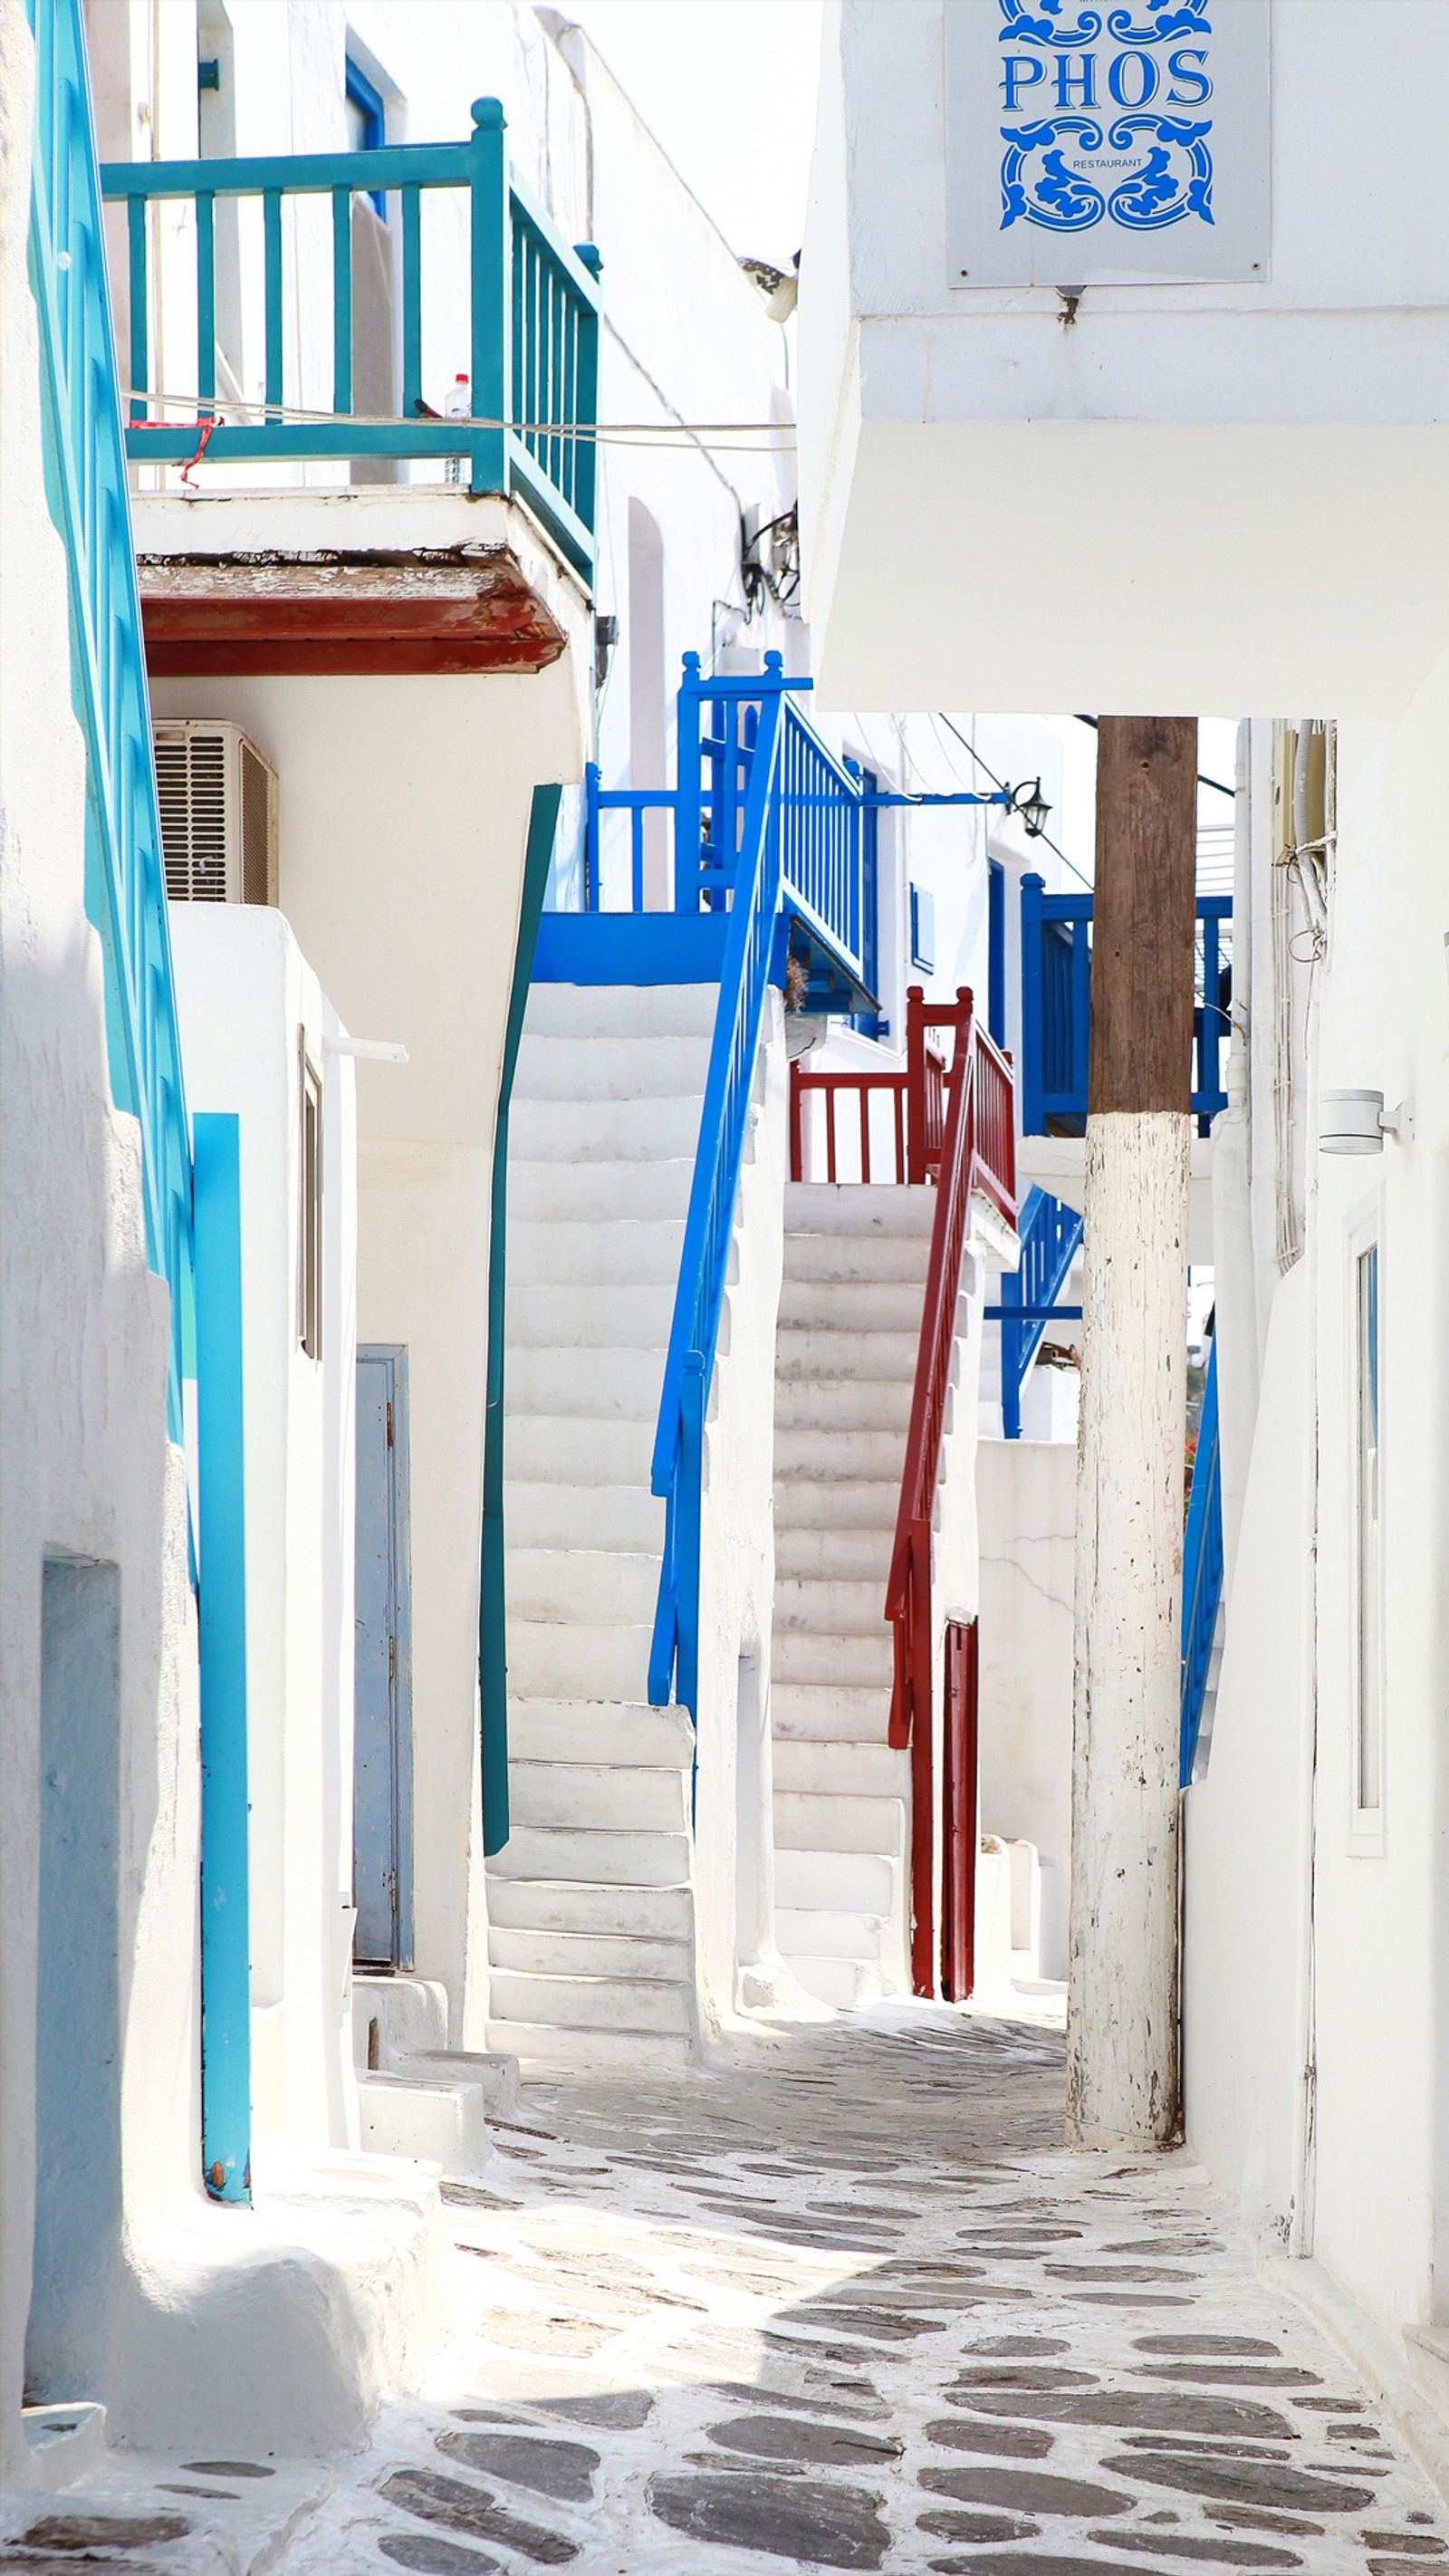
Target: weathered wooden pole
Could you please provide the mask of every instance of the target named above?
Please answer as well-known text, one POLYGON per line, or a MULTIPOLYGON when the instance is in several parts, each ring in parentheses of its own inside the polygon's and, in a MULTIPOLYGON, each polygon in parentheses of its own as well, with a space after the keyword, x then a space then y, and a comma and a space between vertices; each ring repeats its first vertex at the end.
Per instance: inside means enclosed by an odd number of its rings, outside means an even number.
POLYGON ((1178 2014, 1179 1683, 1186 1391, 1186 1287, 1195 898, 1197 721, 1118 717, 1100 721, 1084 1216, 1085 1274, 1076 1548, 1072 1881, 1068 2017, 1068 2141, 1079 2146, 1164 2144, 1175 2135, 1179 2113, 1178 2014))

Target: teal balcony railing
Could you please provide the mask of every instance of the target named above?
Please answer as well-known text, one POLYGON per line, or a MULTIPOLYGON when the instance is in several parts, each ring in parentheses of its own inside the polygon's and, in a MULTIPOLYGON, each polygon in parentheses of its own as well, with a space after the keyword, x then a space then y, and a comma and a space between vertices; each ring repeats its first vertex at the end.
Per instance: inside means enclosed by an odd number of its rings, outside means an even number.
POLYGON ((86 908, 102 944, 110 1083, 114 1103, 140 1123, 146 1259, 171 1292, 170 1435, 181 1441, 183 1352, 190 1349, 193 1315, 192 1169, 171 961, 148 694, 105 261, 99 179, 93 139, 80 0, 41 0, 35 11, 37 98, 29 263, 39 319, 42 422, 49 503, 68 565, 74 702, 87 753, 86 908))
POLYGON ((502 106, 485 98, 473 104, 474 131, 466 143, 391 146, 359 152, 105 165, 101 175, 105 197, 126 204, 129 242, 129 456, 155 463, 192 461, 204 435, 206 460, 464 459, 472 491, 521 495, 584 576, 592 575, 598 363, 598 255, 590 245, 571 247, 508 166, 502 106), (424 195, 434 191, 467 191, 469 212, 471 414, 445 418, 425 401, 423 379, 424 195), (354 407, 353 203, 362 196, 397 199, 400 263, 401 391, 396 417, 361 416, 354 407), (247 199, 261 204, 263 393, 255 403, 218 398, 217 206, 247 199), (191 205, 195 229, 196 385, 184 388, 153 386, 150 331, 152 207, 177 200, 191 205), (304 200, 326 201, 305 242, 319 257, 309 276, 309 295, 330 285, 331 410, 306 406, 301 385, 287 382, 286 252, 312 223, 304 200))

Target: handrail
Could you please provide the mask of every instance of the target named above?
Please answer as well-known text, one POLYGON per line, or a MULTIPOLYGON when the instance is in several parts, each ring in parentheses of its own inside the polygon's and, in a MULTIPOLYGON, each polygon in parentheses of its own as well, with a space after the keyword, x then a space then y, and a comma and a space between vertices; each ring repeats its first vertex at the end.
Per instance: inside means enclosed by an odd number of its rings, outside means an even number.
POLYGON ((735 713, 728 729, 732 792, 727 799, 716 789, 705 861, 729 902, 728 930, 652 1462, 652 1491, 666 1499, 666 1537, 649 1664, 649 1699, 657 1707, 673 1697, 697 1719, 700 1514, 703 1427, 712 1375, 729 1248, 781 892, 781 839, 771 824, 786 688, 779 654, 770 654, 763 680, 710 683, 716 701, 735 713), (751 725, 741 722, 747 698, 753 700, 751 725))
POLYGON ((1014 1440, 1021 1437, 1021 1395, 1025 1380, 1082 1242, 1083 1224, 1081 1213, 1032 1184, 1017 1220, 1022 1259, 1017 1273, 1002 1276, 996 1320, 1000 1322, 1003 1437, 1014 1440))
POLYGON ((74 705, 85 739, 88 773, 86 911, 101 940, 110 1085, 115 1105, 139 1120, 146 1262, 170 1287, 169 1435, 183 1439, 182 1383, 194 1318, 192 1167, 168 925, 149 705, 104 247, 103 223, 80 0, 31 0, 37 59, 36 143, 31 214, 31 275, 39 319, 42 414, 51 513, 65 546, 69 579, 74 705))
POLYGON ((858 1140, 861 1182, 871 1184, 874 1179, 871 1110, 872 1098, 883 1097, 891 1104, 887 1131, 893 1165, 887 1179, 894 1184, 904 1183, 907 1176, 906 1112, 908 1087, 906 1074, 862 1071, 811 1072, 798 1061, 791 1064, 790 1118, 791 1180, 798 1182, 807 1179, 806 1162, 813 1159, 813 1136, 807 1153, 806 1099, 818 1097, 823 1105, 827 1184, 838 1182, 837 1104, 849 1093, 857 1094, 858 1140))
MULTIPOLYGON (((916 1993, 934 1993, 932 1727, 934 1641, 931 1594, 932 1526, 972 1191, 978 1188, 1014 1227, 1016 1203, 1013 1080, 1009 1059, 974 1022, 971 992, 962 987, 950 1017, 956 1029, 937 1179, 937 1193, 896 1531, 884 1610, 895 1631, 894 1680, 888 1740, 895 1749, 910 1748, 912 1777, 912 1975, 916 1993)), ((949 1016, 938 1007, 929 1013, 918 1009, 918 1023, 949 1016)))
POLYGON ((1216 1337, 1210 1347, 1184 1537, 1182 1631, 1180 1782, 1183 1788, 1190 1786, 1203 1713, 1224 1573, 1224 1552, 1216 1337))
MULTIPOLYGON (((1021 1103, 1023 1134, 1081 1134, 1087 1114, 1092 892, 1047 894, 1042 876, 1028 872, 1021 879, 1022 1022, 1021 1103)), ((1195 998, 1191 1108, 1201 1134, 1209 1133, 1212 1118, 1227 1105, 1223 1060, 1229 1036, 1232 896, 1200 894, 1196 900, 1195 998)))
MULTIPOLYGON (((595 506, 599 256, 591 245, 571 246, 506 162, 504 111, 496 98, 473 102, 473 136, 462 143, 389 145, 370 151, 107 164, 101 174, 105 198, 126 204, 129 248, 130 457, 156 463, 189 461, 204 426, 206 459, 468 458, 473 491, 520 492, 579 570, 592 572, 595 506), (469 339, 471 415, 443 418, 423 400, 422 197, 425 191, 467 189, 469 197, 471 308, 469 339), (390 193, 399 203, 402 389, 398 418, 354 420, 352 209, 358 197, 390 193), (285 394, 284 209, 306 198, 330 200, 331 408, 320 418, 285 394), (262 212, 264 392, 256 404, 217 403, 216 201, 258 199, 262 212), (152 390, 148 321, 151 253, 148 209, 157 202, 191 201, 195 214, 197 380, 193 396, 152 390), (262 412, 261 420, 227 419, 238 408, 262 412), (195 424, 175 421, 176 410, 195 409, 195 424)), ((316 247, 323 272, 328 266, 320 220, 316 247)))

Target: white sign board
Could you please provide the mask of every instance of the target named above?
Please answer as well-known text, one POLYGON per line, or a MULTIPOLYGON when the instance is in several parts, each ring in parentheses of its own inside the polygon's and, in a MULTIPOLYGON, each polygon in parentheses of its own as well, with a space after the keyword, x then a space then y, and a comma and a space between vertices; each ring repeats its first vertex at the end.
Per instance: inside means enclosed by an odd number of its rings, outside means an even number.
POLYGON ((1087 5, 1087 0, 944 0, 946 56, 947 218, 952 285, 985 286, 1174 280, 1262 281, 1268 272, 1270 143, 1268 0, 1131 0, 1125 5, 1087 5))

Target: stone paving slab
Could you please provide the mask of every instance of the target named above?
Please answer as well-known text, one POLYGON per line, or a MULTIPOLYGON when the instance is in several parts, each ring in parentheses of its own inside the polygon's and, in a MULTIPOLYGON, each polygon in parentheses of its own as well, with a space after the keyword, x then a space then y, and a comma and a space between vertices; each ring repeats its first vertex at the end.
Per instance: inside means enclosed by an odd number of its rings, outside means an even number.
MULTIPOLYGON (((835 2567, 903 2576, 1190 2576, 1194 2568, 1328 2576, 1423 2576, 1449 2554, 1449 2513, 1303 2311, 1259 2278, 1188 2157, 1070 2157, 1061 2150, 1061 2037, 925 2007, 765 2036, 717 2068, 633 2088, 611 2082, 530 2087, 513 2122, 496 2124, 488 2186, 444 2186, 455 2228, 454 2334, 422 2400, 387 2406, 366 2445, 317 2475, 312 2502, 260 2548, 239 2519, 243 2480, 159 2473, 150 2503, 192 2517, 189 2536, 104 2552, 133 2568, 275 2568, 287 2576, 484 2576, 558 2566, 582 2576, 743 2576, 835 2567)), ((35 2509, 8 2528, 32 2570, 57 2555, 35 2509)), ((146 2464, 135 2463, 126 2510, 144 2517, 146 2464)), ((45 2512, 99 2510, 74 2489, 45 2512)))

